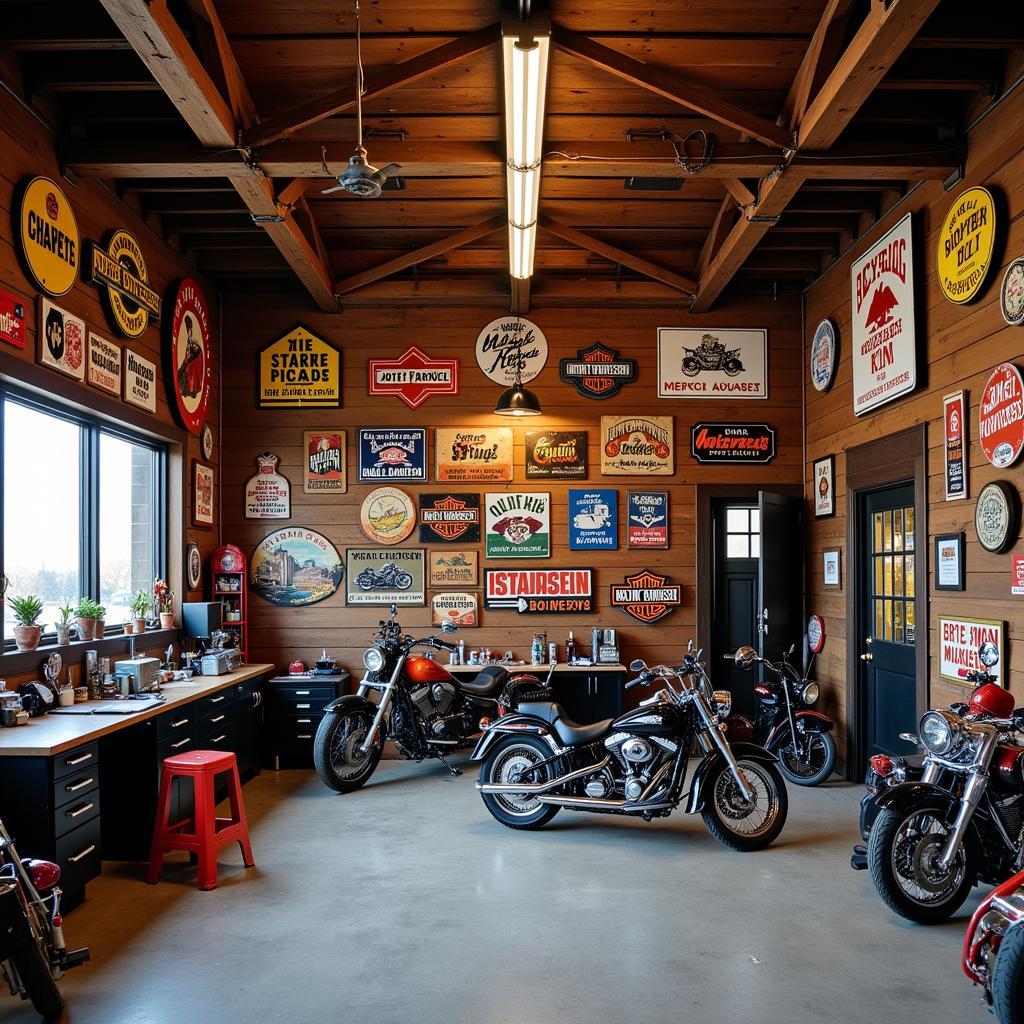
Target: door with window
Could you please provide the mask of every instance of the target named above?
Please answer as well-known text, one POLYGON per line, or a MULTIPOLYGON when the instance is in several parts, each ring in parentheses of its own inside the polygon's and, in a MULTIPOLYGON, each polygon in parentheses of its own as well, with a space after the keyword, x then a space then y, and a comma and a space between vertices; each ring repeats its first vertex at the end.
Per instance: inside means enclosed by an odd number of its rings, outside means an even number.
POLYGON ((918 572, 915 545, 915 524, 914 485, 909 483, 869 492, 862 503, 861 524, 864 556, 861 571, 862 616, 863 637, 860 658, 867 756, 882 752, 890 755, 913 753, 915 746, 899 738, 901 732, 915 732, 917 721, 916 645, 918 641, 915 602, 918 572))

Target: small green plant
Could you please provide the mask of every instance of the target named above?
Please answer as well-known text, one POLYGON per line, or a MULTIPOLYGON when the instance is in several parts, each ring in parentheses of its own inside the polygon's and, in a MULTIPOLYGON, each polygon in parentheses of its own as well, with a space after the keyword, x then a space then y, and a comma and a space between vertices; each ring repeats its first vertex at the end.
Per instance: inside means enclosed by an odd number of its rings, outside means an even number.
POLYGON ((65 599, 58 609, 58 617, 56 621, 56 626, 63 629, 70 628, 72 620, 75 616, 75 608, 65 599))
POLYGON ((151 597, 146 591, 139 589, 132 597, 129 606, 133 614, 137 618, 144 618, 151 607, 151 597))
POLYGON ((16 623, 20 626, 29 627, 36 626, 44 606, 43 602, 37 595, 28 595, 20 597, 13 597, 8 600, 15 617, 16 623))
POLYGON ((82 597, 78 602, 74 609, 74 616, 80 619, 101 618, 104 613, 105 609, 92 599, 87 597, 82 597))

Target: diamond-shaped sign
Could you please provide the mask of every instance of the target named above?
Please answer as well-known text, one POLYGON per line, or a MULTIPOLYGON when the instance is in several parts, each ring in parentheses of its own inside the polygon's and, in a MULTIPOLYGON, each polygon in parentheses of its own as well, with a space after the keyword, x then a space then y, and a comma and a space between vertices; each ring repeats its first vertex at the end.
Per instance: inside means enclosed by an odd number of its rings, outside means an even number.
POLYGON ((395 395, 411 408, 415 409, 432 395, 455 395, 459 393, 459 359, 433 359, 412 345, 399 359, 370 359, 368 365, 368 389, 370 395, 395 395))

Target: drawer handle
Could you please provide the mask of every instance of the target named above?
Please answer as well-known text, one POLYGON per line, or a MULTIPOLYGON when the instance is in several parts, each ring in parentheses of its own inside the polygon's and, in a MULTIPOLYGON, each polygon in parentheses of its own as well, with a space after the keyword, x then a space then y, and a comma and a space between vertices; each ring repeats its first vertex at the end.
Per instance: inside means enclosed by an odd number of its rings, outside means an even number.
POLYGON ((76 855, 68 858, 70 863, 76 863, 91 853, 96 849, 95 844, 92 844, 76 855))
POLYGON ((295 693, 296 696, 306 696, 310 695, 311 690, 296 690, 295 693))
POLYGON ((302 703, 300 704, 296 704, 296 709, 310 709, 312 704, 306 703, 302 703))
POLYGON ((224 720, 226 716, 223 714, 210 719, 210 724, 215 724, 219 722, 224 720))
POLYGON ((221 742, 226 739, 226 734, 222 734, 211 738, 211 743, 217 743, 221 742))
POLYGON ((212 705, 220 702, 226 698, 222 695, 214 697, 211 697, 209 701, 212 705))
POLYGON ((303 719, 299 719, 297 720, 297 724, 311 724, 312 719, 304 718, 303 719))
POLYGON ((67 792, 75 792, 86 787, 94 782, 94 778, 90 777, 76 783, 64 786, 67 792))
POLYGON ((186 738, 179 741, 170 745, 172 749, 177 749, 191 742, 190 738, 186 737, 186 738))
POLYGON ((87 762, 93 758, 93 754, 91 753, 86 753, 78 757, 64 760, 64 764, 67 766, 75 766, 79 764, 87 762))
POLYGON ((81 805, 73 810, 66 812, 66 816, 70 818, 75 818, 94 808, 94 802, 88 802, 81 805))
POLYGON ((189 723, 189 718, 185 718, 170 723, 172 728, 178 728, 189 723))
POLYGON ((312 739, 312 734, 297 734, 297 739, 302 739, 306 740, 308 739, 312 739))

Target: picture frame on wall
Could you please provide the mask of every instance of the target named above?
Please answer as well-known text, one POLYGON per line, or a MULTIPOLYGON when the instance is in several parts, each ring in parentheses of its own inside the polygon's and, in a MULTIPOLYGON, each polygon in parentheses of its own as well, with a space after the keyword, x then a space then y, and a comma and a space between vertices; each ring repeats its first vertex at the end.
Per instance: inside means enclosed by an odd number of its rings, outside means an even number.
POLYGON ((193 459, 192 466, 191 522, 193 527, 203 529, 212 529, 215 524, 214 485, 214 467, 193 459))
POLYGON ((936 535, 934 539, 934 585, 936 590, 947 591, 963 591, 965 587, 965 536, 963 532, 936 535))
POLYGON ((842 580, 841 575, 841 549, 826 549, 823 553, 823 585, 825 589, 841 589, 842 580))
POLYGON ((814 518, 827 518, 835 515, 835 456, 831 454, 813 462, 814 508, 814 518))

